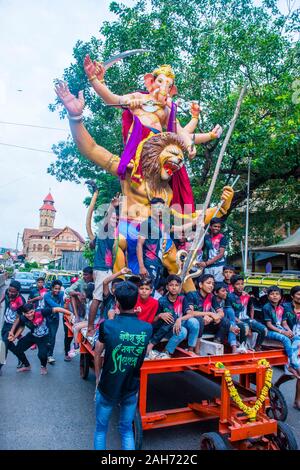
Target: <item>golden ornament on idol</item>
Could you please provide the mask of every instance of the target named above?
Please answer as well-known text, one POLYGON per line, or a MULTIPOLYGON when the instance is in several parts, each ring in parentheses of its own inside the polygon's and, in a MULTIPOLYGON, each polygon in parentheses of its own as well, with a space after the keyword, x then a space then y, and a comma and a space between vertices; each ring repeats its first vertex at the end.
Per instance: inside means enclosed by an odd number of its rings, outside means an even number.
POLYGON ((229 369, 226 370, 224 364, 220 362, 216 363, 216 367, 220 369, 225 369, 224 376, 229 392, 231 398, 236 404, 248 417, 250 421, 255 421, 258 412, 262 407, 264 402, 268 396, 270 387, 272 386, 272 380, 273 372, 271 367, 267 360, 263 359, 258 361, 258 366, 266 366, 265 382, 260 394, 255 403, 254 406, 250 407, 244 404, 233 382, 229 369))

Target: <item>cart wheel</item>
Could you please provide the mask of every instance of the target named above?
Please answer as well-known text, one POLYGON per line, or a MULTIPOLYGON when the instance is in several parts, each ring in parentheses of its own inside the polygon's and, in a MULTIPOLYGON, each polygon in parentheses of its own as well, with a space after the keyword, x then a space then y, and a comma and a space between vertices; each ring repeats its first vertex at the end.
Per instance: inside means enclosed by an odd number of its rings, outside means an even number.
POLYGON ((140 450, 142 449, 143 437, 143 433, 142 422, 139 410, 138 411, 138 407, 136 410, 134 419, 133 424, 133 428, 135 443, 135 450, 140 450))
POLYGON ((276 435, 272 435, 271 438, 277 445, 280 451, 281 450, 298 450, 298 446, 293 432, 291 428, 288 424, 278 421, 278 426, 277 433, 276 435))
POLYGON ((228 445, 221 435, 219 433, 215 432, 208 432, 210 433, 205 433, 201 435, 200 440, 200 450, 206 450, 210 451, 217 450, 228 450, 230 449, 228 445))
POLYGON ((285 421, 287 417, 288 413, 288 409, 286 401, 283 395, 279 389, 275 386, 272 386, 269 391, 270 402, 270 406, 267 410, 267 414, 269 417, 278 421, 285 421))
POLYGON ((80 354, 80 375, 82 379, 87 380, 89 373, 89 358, 87 353, 84 353, 80 354))

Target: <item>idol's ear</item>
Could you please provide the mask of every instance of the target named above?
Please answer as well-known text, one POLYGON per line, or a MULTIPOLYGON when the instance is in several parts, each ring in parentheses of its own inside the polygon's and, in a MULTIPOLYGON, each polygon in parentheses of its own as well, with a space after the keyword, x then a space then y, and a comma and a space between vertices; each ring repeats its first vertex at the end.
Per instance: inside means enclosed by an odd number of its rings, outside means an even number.
POLYGON ((173 84, 172 88, 171 88, 169 93, 170 97, 174 97, 173 96, 178 94, 178 90, 175 84, 174 86, 173 84))
POLYGON ((144 82, 145 86, 149 92, 153 91, 153 86, 155 79, 154 75, 150 73, 147 73, 144 77, 144 82))

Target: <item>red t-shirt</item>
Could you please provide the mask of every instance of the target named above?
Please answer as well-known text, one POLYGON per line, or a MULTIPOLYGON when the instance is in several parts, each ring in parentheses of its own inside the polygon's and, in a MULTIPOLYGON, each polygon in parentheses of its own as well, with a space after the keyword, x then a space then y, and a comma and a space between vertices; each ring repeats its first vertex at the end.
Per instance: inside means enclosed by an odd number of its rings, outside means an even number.
POLYGON ((158 300, 154 299, 153 297, 149 297, 146 301, 142 300, 139 295, 138 298, 135 308, 141 307, 140 308, 141 311, 137 313, 137 315, 138 319, 149 323, 152 323, 156 314, 157 314, 158 308, 158 300))

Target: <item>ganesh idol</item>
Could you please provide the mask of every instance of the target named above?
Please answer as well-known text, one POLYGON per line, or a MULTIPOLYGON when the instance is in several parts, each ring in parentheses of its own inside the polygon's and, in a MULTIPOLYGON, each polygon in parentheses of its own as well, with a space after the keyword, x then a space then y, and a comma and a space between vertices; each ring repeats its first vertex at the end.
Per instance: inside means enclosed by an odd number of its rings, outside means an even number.
MULTIPOLYGON (((135 161, 133 167, 128 165, 121 180, 122 195, 126 197, 126 203, 121 205, 118 240, 116 241, 117 249, 114 271, 118 271, 126 265, 125 253, 127 252, 129 266, 135 273, 135 268, 130 265, 131 260, 136 254, 136 248, 139 226, 141 222, 148 218, 151 213, 151 206, 150 201, 154 198, 158 197, 164 200, 166 207, 170 207, 176 194, 170 183, 172 179, 183 168, 186 145, 180 136, 173 132, 151 133, 138 143, 135 155, 135 161), (139 170, 139 179, 138 184, 133 184, 132 177, 139 170)), ((115 155, 97 144, 85 128, 82 115, 84 107, 84 101, 83 92, 79 92, 79 98, 70 93, 67 84, 59 82, 56 87, 56 93, 68 112, 70 126, 73 138, 81 154, 94 163, 115 176, 119 176, 119 170, 122 157, 115 155)), ((176 261, 176 248, 170 237, 166 244, 163 255, 163 263, 170 273, 178 273, 178 268, 176 261)), ((221 216, 227 213, 232 201, 233 191, 231 187, 224 187, 222 196, 223 204, 216 216, 221 216)), ((209 223, 215 211, 215 208, 208 208, 205 214, 205 223, 209 223)), ((184 291, 194 290, 192 279, 188 279, 184 285, 184 291)))
MULTIPOLYGON (((141 163, 137 156, 137 149, 139 144, 146 139, 165 130, 179 135, 184 144, 190 158, 194 157, 196 153, 195 144, 206 143, 213 139, 219 138, 223 129, 218 125, 209 133, 193 134, 198 123, 200 108, 195 102, 191 105, 192 120, 183 128, 177 118, 177 106, 172 100, 173 96, 177 94, 177 88, 175 84, 175 75, 170 65, 163 65, 144 76, 144 82, 147 93, 135 92, 125 95, 117 95, 111 92, 106 85, 104 78, 105 70, 102 64, 92 60, 86 55, 84 62, 84 68, 90 83, 96 92, 106 104, 127 106, 122 115, 122 128, 124 144, 124 149, 121 155, 118 170, 118 175, 121 180, 125 178, 127 169, 132 167, 131 181, 133 185, 139 185, 143 177, 141 163)), ((169 172, 170 179, 169 183, 173 190, 173 196, 172 203, 181 209, 182 214, 189 206, 194 213, 195 208, 191 184, 185 166, 183 165, 174 173, 171 168, 166 167, 165 170, 169 172)))

